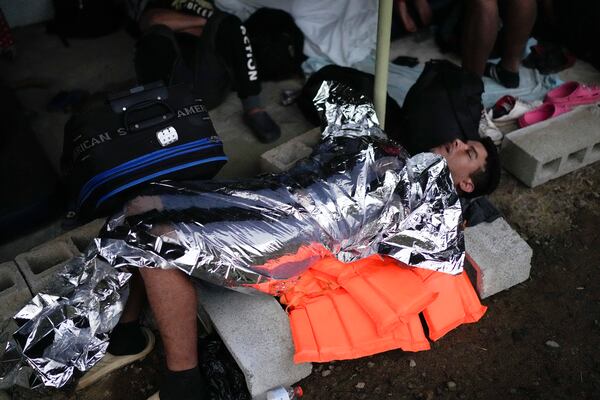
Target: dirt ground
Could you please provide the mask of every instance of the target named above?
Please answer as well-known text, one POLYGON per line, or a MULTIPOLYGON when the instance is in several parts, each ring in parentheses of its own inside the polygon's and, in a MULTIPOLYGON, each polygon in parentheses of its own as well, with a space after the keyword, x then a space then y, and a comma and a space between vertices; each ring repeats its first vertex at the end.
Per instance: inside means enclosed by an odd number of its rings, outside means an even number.
MULTIPOLYGON (((489 311, 478 323, 461 326, 432 344, 432 350, 416 353, 393 351, 357 360, 315 364, 312 375, 300 382, 306 400, 367 399, 600 399, 600 234, 600 167, 595 164, 533 189, 526 187, 507 174, 502 177, 501 186, 492 198, 510 223, 527 241, 534 251, 530 280, 484 300, 489 311)), ((156 388, 161 350, 160 346, 148 359, 130 366, 90 389, 77 395, 50 391, 40 394, 18 389, 13 395, 17 399, 91 399, 139 400, 147 398, 156 388)))

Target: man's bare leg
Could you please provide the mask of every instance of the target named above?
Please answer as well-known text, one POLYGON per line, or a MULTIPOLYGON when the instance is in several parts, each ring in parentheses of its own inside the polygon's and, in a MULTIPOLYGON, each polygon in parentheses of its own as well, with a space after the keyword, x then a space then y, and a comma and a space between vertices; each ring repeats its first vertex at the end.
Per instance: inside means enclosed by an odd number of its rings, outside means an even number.
POLYGON ((144 282, 149 303, 154 315, 163 343, 167 368, 160 386, 160 400, 170 400, 203 399, 206 395, 206 387, 198 368, 197 337, 197 306, 196 291, 189 277, 181 271, 173 269, 167 270, 142 268, 140 271, 144 282))
POLYGON ((483 76, 488 58, 492 50, 495 43, 498 31, 498 23, 499 19, 497 0, 466 0, 464 5, 466 14, 465 23, 462 34, 462 64, 464 68, 475 73, 479 76, 483 76))
POLYGON ((182 272, 174 269, 165 270, 144 268, 141 272, 144 282, 148 299, 159 329, 165 350, 167 367, 172 371, 180 371, 196 367, 198 363, 197 352, 197 325, 196 318, 197 308, 196 291, 189 277, 182 272))
POLYGON ((517 72, 519 68, 525 47, 534 25, 536 19, 537 7, 536 0, 505 0, 506 12, 504 20, 504 36, 502 60, 500 64, 503 68, 512 72, 517 72))

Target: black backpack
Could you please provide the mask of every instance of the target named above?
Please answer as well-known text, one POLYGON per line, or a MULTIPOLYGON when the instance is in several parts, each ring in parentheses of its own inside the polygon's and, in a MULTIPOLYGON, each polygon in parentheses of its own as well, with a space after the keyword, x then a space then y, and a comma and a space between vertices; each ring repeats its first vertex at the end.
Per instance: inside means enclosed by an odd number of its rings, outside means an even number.
POLYGON ((53 0, 54 10, 54 19, 47 24, 47 32, 51 34, 57 34, 67 46, 66 38, 93 38, 103 36, 113 32, 120 28, 124 20, 125 13, 115 0, 53 0))
POLYGON ((266 8, 261 8, 252 14, 244 23, 249 36, 259 72, 262 81, 276 81, 286 79, 298 74, 302 74, 301 65, 306 58, 303 53, 304 35, 295 23, 291 15, 281 10, 266 8))
POLYGON ((401 135, 397 138, 410 153, 414 154, 425 151, 458 138, 464 140, 479 140, 478 128, 483 108, 481 97, 484 88, 482 80, 475 74, 470 72, 447 60, 432 60, 427 62, 423 71, 415 83, 409 90, 403 103, 400 121, 400 129, 401 135))

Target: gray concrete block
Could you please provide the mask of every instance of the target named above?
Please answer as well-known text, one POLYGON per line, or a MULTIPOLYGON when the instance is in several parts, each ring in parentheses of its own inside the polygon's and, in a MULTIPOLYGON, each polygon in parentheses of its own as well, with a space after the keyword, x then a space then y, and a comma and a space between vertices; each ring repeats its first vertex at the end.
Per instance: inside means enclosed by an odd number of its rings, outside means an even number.
POLYGON ((62 267, 66 264, 67 261, 78 254, 72 243, 60 240, 54 240, 25 253, 20 254, 14 259, 32 293, 35 295, 49 287, 62 267))
POLYGON ((97 237, 106 220, 105 218, 99 218, 79 227, 76 228, 68 232, 61 236, 61 238, 68 237, 77 249, 79 253, 84 253, 92 241, 93 239, 97 237))
POLYGON ((250 295, 212 286, 200 285, 198 289, 199 302, 209 315, 214 327, 244 374, 249 391, 254 399, 264 399, 268 390, 280 385, 289 386, 311 374, 312 367, 311 363, 294 364, 293 360, 294 348, 287 314, 274 297, 265 295, 250 295))
POLYGON ((28 302, 32 298, 32 294, 23 277, 19 271, 16 264, 13 261, 0 264, 0 321, 10 318, 28 302))
POLYGON ((465 245, 467 254, 465 267, 474 269, 476 276, 475 286, 482 299, 514 286, 528 279, 531 267, 532 250, 529 246, 510 226, 502 217, 490 223, 481 223, 473 227, 468 227, 465 231, 465 245))
POLYGON ((295 137, 286 142, 262 154, 260 158, 261 171, 274 173, 281 172, 288 170, 298 161, 309 156, 315 146, 318 142, 320 137, 320 128, 315 128, 295 137))
POLYGON ((528 186, 534 187, 600 160, 600 105, 588 105, 579 107, 572 111, 559 116, 525 128, 514 131, 506 135, 500 153, 502 164, 504 168, 528 186))

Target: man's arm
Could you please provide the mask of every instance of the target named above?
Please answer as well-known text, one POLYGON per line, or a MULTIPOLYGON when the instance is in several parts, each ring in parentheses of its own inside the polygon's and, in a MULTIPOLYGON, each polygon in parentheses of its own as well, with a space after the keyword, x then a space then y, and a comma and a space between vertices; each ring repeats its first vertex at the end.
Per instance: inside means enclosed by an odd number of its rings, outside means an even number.
POLYGON ((175 31, 182 32, 186 32, 200 36, 201 32, 207 21, 204 17, 189 15, 178 11, 166 9, 157 9, 159 8, 145 11, 140 20, 140 27, 142 31, 147 31, 152 25, 163 25, 167 26, 175 31))

